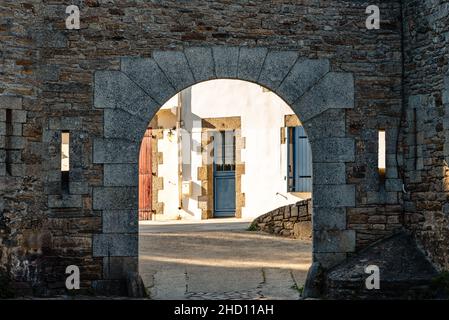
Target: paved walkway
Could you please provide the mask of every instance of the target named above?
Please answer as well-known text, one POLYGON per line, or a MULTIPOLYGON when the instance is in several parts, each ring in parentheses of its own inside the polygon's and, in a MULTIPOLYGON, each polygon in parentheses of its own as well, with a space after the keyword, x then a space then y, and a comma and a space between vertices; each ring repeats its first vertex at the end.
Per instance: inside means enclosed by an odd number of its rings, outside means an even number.
POLYGON ((311 242, 277 237, 262 233, 245 231, 251 222, 233 219, 219 219, 193 223, 184 221, 166 222, 147 222, 140 225, 140 273, 152 299, 300 299, 299 288, 303 287, 307 271, 311 262, 311 242))

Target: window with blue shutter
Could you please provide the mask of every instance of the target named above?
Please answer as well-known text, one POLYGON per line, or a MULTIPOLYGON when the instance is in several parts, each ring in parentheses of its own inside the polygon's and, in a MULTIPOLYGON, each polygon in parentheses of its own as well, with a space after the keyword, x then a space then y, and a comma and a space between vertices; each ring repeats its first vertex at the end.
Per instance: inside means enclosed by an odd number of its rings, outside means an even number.
POLYGON ((312 160, 310 144, 304 129, 301 125, 297 127, 291 127, 287 128, 288 132, 287 136, 288 150, 288 192, 312 192, 312 160))

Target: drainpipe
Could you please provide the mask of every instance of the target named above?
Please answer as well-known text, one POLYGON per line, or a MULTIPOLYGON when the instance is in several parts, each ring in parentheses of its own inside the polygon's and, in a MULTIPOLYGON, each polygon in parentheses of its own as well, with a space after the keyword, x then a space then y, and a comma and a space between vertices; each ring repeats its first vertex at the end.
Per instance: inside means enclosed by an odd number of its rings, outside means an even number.
POLYGON ((180 92, 178 96, 178 105, 176 109, 176 119, 177 117, 176 126, 176 130, 178 135, 177 139, 178 149, 178 210, 182 210, 182 173, 183 175, 182 168, 182 137, 181 133, 182 123, 182 92, 180 92))

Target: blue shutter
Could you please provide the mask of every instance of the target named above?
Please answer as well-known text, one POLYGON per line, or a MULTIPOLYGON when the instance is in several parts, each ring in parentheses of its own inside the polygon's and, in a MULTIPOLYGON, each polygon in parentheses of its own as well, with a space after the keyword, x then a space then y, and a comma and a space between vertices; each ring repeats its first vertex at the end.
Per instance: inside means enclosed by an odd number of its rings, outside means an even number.
POLYGON ((300 126, 295 128, 295 190, 298 192, 312 192, 312 158, 310 144, 304 129, 302 126, 300 126))

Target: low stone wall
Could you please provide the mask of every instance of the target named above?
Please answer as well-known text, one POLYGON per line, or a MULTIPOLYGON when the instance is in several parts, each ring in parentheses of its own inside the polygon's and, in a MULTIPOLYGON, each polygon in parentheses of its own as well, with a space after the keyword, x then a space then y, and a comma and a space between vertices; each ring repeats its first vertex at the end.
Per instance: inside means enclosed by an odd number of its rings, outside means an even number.
POLYGON ((303 200, 296 203, 278 208, 258 217, 251 223, 251 229, 266 232, 283 236, 306 240, 312 239, 312 225, 311 221, 312 211, 312 202, 310 198, 306 200, 303 200))

